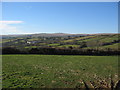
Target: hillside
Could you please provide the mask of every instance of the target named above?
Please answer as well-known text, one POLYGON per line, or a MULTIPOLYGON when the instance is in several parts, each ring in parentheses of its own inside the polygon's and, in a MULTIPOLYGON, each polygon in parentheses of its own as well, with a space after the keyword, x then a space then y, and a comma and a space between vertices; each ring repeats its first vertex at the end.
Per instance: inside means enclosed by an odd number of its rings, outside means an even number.
POLYGON ((101 90, 103 88, 102 90, 107 90, 106 89, 106 88, 110 88, 110 90, 113 86, 116 87, 118 82, 120 79, 118 79, 119 75, 118 74, 118 57, 116 56, 76 56, 56 55, 3 55, 2 58, 2 73, 2 82, 3 88, 25 88, 25 89, 30 87, 33 88, 75 88, 75 90, 83 90, 83 88, 85 88, 84 90, 91 90, 91 88, 95 88, 95 89, 92 90, 101 90), (111 80, 112 82, 114 84, 111 84, 111 80), (99 89, 97 89, 97 88, 101 88, 99 89))
POLYGON ((2 42, 0 42, 1 43, 2 43, 3 47, 9 47, 26 48, 36 48, 43 47, 60 48, 66 48, 79 49, 83 48, 81 49, 105 49, 103 50, 108 49, 113 49, 118 50, 118 46, 120 41, 119 34, 96 34, 82 35, 78 34, 74 35, 67 34, 69 35, 64 34, 60 33, 62 34, 50 34, 54 36, 50 37, 49 36, 49 34, 47 34, 43 37, 44 36, 35 36, 35 34, 31 35, 33 36, 19 37, 16 36, 12 37, 8 36, 8 38, 4 38, 4 36, 3 36, 2 42), (62 37, 65 36, 67 37, 62 37), (47 38, 46 36, 47 36, 48 36, 47 38))
POLYGON ((62 33, 37 33, 35 34, 22 34, 14 35, 16 34, 10 35, 2 35, 2 38, 8 38, 19 37, 17 38, 26 37, 61 37, 74 36, 86 36, 90 34, 76 34, 62 33))

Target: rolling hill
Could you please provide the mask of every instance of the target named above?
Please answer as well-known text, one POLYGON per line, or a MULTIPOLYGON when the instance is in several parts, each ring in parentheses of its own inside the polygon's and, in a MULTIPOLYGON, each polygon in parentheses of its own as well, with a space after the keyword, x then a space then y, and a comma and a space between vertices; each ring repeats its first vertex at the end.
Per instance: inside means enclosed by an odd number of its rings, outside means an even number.
POLYGON ((120 34, 70 34, 58 33, 50 34, 42 33, 44 34, 39 34, 23 35, 3 35, 2 40, 2 42, 1 42, 3 47, 15 47, 20 48, 24 49, 23 48, 27 49, 34 48, 46 47, 55 48, 64 48, 81 49, 93 49, 106 50, 110 49, 110 50, 114 49, 112 50, 117 50, 120 48, 118 47, 120 43, 120 34))

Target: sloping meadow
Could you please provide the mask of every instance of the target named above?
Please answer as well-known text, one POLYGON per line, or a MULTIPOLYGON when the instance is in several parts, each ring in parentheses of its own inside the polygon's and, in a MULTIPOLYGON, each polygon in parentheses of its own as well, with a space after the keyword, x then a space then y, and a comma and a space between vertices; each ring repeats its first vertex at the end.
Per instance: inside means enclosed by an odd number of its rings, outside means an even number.
POLYGON ((2 67, 2 71, 3 71, 2 75, 3 85, 2 83, 3 88, 117 88, 119 79, 118 76, 118 56, 78 56, 70 55, 72 56, 66 55, 3 55, 2 67))

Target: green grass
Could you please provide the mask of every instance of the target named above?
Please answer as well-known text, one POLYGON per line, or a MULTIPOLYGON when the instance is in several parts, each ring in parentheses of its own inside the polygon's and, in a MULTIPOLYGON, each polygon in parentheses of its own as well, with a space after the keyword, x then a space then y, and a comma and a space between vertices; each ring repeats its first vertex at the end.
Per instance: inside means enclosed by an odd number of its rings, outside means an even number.
POLYGON ((119 47, 120 43, 116 43, 111 45, 102 46, 99 48, 105 49, 106 48, 110 48, 116 50, 118 50, 118 45, 119 47))
POLYGON ((70 46, 75 47, 80 47, 80 45, 61 45, 57 47, 64 47, 69 48, 70 46))
POLYGON ((53 43, 55 44, 48 44, 48 46, 59 46, 61 44, 57 43, 53 43))
POLYGON ((40 46, 25 46, 27 47, 23 47, 26 48, 36 48, 40 46))
POLYGON ((8 39, 2 39, 4 40, 0 40, 1 42, 0 43, 4 43, 9 42, 11 41, 8 39))
POLYGON ((3 75, 2 73, 3 83, 3 88, 19 88, 17 87, 26 88, 31 88, 29 87, 36 88, 45 88, 43 87, 50 88, 73 88, 84 87, 84 82, 82 81, 89 82, 94 82, 93 86, 98 84, 98 82, 103 81, 108 83, 109 86, 110 82, 110 77, 113 76, 113 78, 117 78, 118 58, 117 56, 79 56, 51 55, 3 55, 2 65, 3 75), (97 84, 94 83, 97 82, 97 84))
POLYGON ((40 39, 37 38, 31 38, 33 39, 28 39, 28 41, 35 41, 40 39))
POLYGON ((93 38, 97 36, 84 36, 86 37, 81 37, 73 39, 65 40, 60 42, 73 42, 75 40, 82 40, 90 38, 93 38))
POLYGON ((104 50, 108 48, 115 50, 118 50, 119 48, 120 43, 114 43, 116 44, 102 46, 90 47, 86 47, 82 49, 97 49, 98 48, 100 50, 104 50))
POLYGON ((80 42, 84 42, 82 41, 87 42, 98 41, 104 43, 109 43, 115 41, 113 40, 118 40, 118 35, 113 35, 115 36, 109 35, 111 36, 95 36, 91 38, 83 40, 77 41, 80 42))
MULTIPOLYGON (((48 47, 52 46, 50 47, 61 48, 69 48, 67 47, 72 46, 74 48, 78 48, 78 50, 81 45, 82 47, 83 42, 86 43, 87 47, 83 48, 85 49, 89 49, 93 48, 94 50, 98 45, 99 47, 99 49, 103 50, 108 48, 116 50, 118 49, 118 42, 114 44, 112 44, 112 42, 116 41, 114 40, 119 40, 120 35, 118 34, 111 34, 107 35, 95 35, 80 37, 63 38, 61 39, 59 38, 58 40, 52 40, 48 38, 46 40, 42 40, 43 38, 41 39, 37 37, 30 38, 26 39, 27 38, 23 38, 17 37, 19 38, 4 39, 1 41, 0 42, 0 43, 4 43, 2 44, 6 46, 8 45, 8 47, 11 46, 16 47, 19 43, 19 47, 22 46, 20 47, 27 48, 31 48, 44 47, 48 47), (42 41, 42 43, 35 43, 34 45, 30 44, 30 46, 27 46, 26 41, 26 40, 29 41, 42 41), (111 44, 112 45, 102 45, 107 43, 111 43, 111 44), (25 46, 24 44, 20 44, 22 43, 25 42, 25 46), (52 44, 49 44, 49 42, 52 42, 52 44), (7 44, 8 42, 9 44, 7 44), (68 40, 65 40, 66 39, 68 40)), ((55 38, 57 39, 57 37, 55 38)))
POLYGON ((119 39, 117 35, 116 35, 112 37, 107 37, 103 39, 99 40, 102 42, 107 43, 115 41, 113 40, 118 40, 119 39))

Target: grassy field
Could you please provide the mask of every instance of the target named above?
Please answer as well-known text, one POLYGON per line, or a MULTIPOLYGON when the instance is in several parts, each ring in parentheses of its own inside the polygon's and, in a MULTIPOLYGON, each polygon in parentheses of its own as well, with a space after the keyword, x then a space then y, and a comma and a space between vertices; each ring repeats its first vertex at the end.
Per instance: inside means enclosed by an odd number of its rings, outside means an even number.
POLYGON ((3 88, 19 88, 17 87, 26 88, 71 88, 82 88, 86 87, 95 88, 102 87, 107 88, 111 88, 111 81, 114 82, 114 87, 115 85, 115 84, 118 80, 118 76, 117 72, 118 68, 118 57, 116 56, 75 56, 49 55, 3 55, 2 65, 3 75, 2 74, 3 82, 3 88))
POLYGON ((103 50, 108 50, 108 48, 114 50, 118 50, 118 45, 120 42, 119 38, 120 36, 119 34, 112 34, 106 35, 108 34, 102 35, 96 35, 98 34, 94 35, 79 37, 71 37, 73 36, 69 37, 45 37, 47 38, 43 37, 23 37, 19 38, 21 37, 7 38, 3 38, 1 43, 2 43, 4 47, 11 47, 24 48, 22 49, 26 48, 30 49, 32 48, 47 47, 62 48, 67 48, 72 47, 76 49, 76 48, 79 49, 95 49, 97 47, 101 47, 98 49, 103 50), (28 44, 27 41, 36 42, 34 43, 28 44), (83 48, 83 44, 85 45, 83 48))

